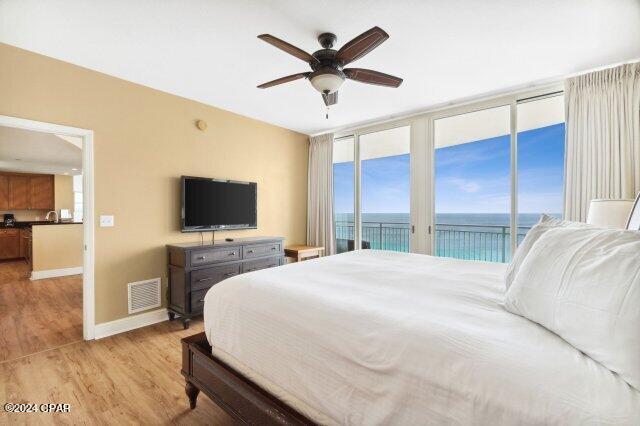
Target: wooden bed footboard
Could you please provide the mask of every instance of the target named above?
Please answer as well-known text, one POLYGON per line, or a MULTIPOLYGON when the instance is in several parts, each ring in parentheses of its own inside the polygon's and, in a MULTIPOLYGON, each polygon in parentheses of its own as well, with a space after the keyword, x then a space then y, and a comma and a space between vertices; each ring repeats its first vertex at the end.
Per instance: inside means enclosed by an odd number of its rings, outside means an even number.
POLYGON ((186 380, 185 391, 189 399, 191 409, 195 409, 198 395, 201 391, 236 420, 244 424, 267 425, 311 425, 315 424, 297 411, 283 403, 275 397, 212 355, 210 346, 204 332, 182 339, 182 373, 186 380))

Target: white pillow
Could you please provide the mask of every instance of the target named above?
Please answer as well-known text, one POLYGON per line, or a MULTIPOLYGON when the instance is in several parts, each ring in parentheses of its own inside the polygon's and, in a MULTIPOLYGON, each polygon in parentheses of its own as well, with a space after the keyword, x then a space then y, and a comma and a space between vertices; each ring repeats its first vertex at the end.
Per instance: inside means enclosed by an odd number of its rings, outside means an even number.
POLYGON ((505 281, 506 289, 508 290, 516 276, 521 265, 534 243, 546 232, 551 229, 562 227, 579 228, 592 227, 585 223, 568 221, 559 219, 543 214, 542 214, 538 223, 529 230, 524 239, 518 246, 506 271, 505 276, 505 281))
POLYGON ((557 334, 573 346, 619 375, 630 385, 640 391, 640 233, 635 231, 609 230, 590 227, 585 229, 569 228, 548 229, 533 246, 521 266, 516 278, 506 294, 505 308, 543 326, 557 334))

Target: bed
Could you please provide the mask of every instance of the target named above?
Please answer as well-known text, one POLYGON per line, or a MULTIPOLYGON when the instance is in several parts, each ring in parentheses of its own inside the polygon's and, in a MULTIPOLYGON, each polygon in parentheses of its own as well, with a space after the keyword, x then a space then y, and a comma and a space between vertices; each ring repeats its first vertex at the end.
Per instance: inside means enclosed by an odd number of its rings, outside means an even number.
POLYGON ((216 284, 205 297, 204 317, 206 339, 198 335, 183 342, 183 372, 193 408, 200 389, 238 420, 250 423, 297 424, 569 424, 640 424, 640 393, 611 371, 586 356, 547 329, 502 309, 505 265, 372 250, 363 250, 241 275, 216 284))

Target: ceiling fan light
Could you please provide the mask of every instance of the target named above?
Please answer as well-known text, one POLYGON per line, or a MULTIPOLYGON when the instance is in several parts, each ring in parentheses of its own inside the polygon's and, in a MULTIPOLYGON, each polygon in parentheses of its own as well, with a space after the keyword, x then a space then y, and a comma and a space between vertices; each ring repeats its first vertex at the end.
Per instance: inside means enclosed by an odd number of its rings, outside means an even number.
POLYGON ((319 92, 324 94, 328 94, 336 92, 341 86, 344 81, 344 77, 338 71, 334 70, 320 70, 318 74, 310 76, 310 81, 313 87, 319 92))

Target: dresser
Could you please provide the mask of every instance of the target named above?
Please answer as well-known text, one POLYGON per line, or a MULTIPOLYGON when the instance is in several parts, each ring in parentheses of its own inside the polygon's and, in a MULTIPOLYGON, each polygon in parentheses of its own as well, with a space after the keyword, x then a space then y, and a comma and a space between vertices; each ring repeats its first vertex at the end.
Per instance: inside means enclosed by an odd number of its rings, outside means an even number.
POLYGON ((284 239, 280 237, 253 237, 251 238, 239 238, 232 241, 215 241, 215 243, 184 243, 167 245, 168 275, 169 279, 168 294, 168 309, 169 319, 173 320, 177 314, 181 317, 185 329, 188 328, 190 319, 194 316, 202 314, 204 305, 204 296, 211 287, 227 278, 240 274, 278 266, 284 264, 284 239))

